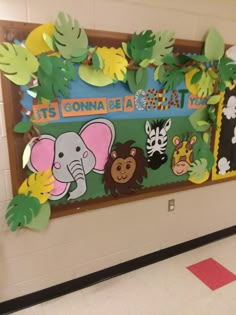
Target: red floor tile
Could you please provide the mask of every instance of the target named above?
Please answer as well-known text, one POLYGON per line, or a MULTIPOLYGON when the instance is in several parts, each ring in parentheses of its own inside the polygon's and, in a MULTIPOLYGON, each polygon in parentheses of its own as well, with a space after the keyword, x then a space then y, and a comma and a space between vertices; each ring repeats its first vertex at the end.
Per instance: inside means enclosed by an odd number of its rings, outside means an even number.
POLYGON ((236 280, 236 275, 231 272, 212 258, 210 258, 205 260, 187 267, 191 272, 210 288, 210 289, 215 290, 219 288, 236 280))

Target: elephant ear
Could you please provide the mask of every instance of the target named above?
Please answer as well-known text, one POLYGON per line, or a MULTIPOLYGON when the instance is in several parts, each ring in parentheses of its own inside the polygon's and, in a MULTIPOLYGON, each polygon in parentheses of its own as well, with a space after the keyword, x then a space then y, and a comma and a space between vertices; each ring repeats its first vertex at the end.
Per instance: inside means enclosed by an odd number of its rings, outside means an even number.
MULTIPOLYGON (((35 173, 39 171, 44 171, 48 169, 52 169, 52 168, 54 161, 54 152, 55 138, 49 135, 42 135, 39 139, 31 144, 31 154, 30 159, 27 165, 30 170, 35 173)), ((51 192, 51 195, 49 199, 53 200, 57 200, 62 198, 67 192, 69 188, 69 184, 62 182, 60 182, 54 178, 54 188, 51 192)))
POLYGON ((104 168, 108 158, 115 136, 115 131, 114 126, 109 120, 105 119, 94 119, 83 126, 80 131, 80 135, 88 149, 94 153, 96 159, 96 163, 93 171, 100 174, 104 173, 104 168))

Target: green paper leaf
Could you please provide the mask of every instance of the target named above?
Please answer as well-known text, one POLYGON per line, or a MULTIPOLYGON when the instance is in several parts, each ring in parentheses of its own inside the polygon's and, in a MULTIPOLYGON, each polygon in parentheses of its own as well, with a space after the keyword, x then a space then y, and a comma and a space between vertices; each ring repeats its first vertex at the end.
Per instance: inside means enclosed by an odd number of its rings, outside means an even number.
POLYGON ((105 76, 100 68, 97 72, 92 66, 81 64, 79 67, 79 75, 82 80, 87 83, 91 85, 100 87, 105 86, 106 86, 113 83, 113 81, 109 76, 105 76))
POLYGON ((15 126, 13 130, 14 130, 14 132, 20 133, 24 133, 30 130, 32 125, 30 121, 22 121, 20 122, 15 126))
POLYGON ((95 70, 99 70, 100 68, 100 63, 99 56, 96 52, 96 50, 92 55, 92 60, 93 66, 95 70))
POLYGON ((36 98, 37 97, 37 93, 36 92, 31 90, 27 90, 27 94, 29 94, 32 98, 36 98))
POLYGON ((50 51, 55 51, 56 49, 55 43, 53 39, 53 38, 50 37, 47 33, 43 33, 43 38, 48 47, 52 50, 50 51))
POLYGON ((0 70, 2 70, 7 78, 14 83, 18 85, 25 85, 29 83, 33 75, 33 73, 37 72, 39 65, 37 58, 25 48, 18 45, 8 43, 4 42, 0 47, 0 70))
POLYGON ((88 51, 87 51, 79 57, 71 57, 71 61, 75 63, 80 63, 86 59, 88 55, 88 51))
POLYGON ((157 68, 159 68, 158 73, 158 78, 161 83, 164 83, 165 75, 166 71, 163 65, 161 65, 157 68))
POLYGON ((209 77, 210 75, 212 79, 216 80, 218 77, 218 73, 217 73, 211 68, 209 68, 208 71, 209 77))
POLYGON ((159 79, 162 83, 163 81, 164 85, 164 89, 168 90, 167 91, 171 90, 175 90, 185 79, 184 73, 178 68, 173 68, 172 70, 166 71, 165 72, 163 76, 163 77, 162 81, 161 81, 160 76, 159 74, 159 79))
POLYGON ((154 62, 154 59, 145 59, 141 62, 140 63, 139 65, 143 68, 146 68, 147 67, 154 62))
POLYGON ((122 42, 122 48, 125 53, 127 57, 131 59, 130 55, 128 54, 127 47, 127 43, 126 42, 122 42))
POLYGON ((231 81, 236 79, 236 64, 232 63, 232 61, 230 58, 222 57, 219 64, 219 71, 221 82, 224 81, 231 81))
POLYGON ((207 102, 208 105, 215 105, 219 103, 221 98, 221 96, 219 95, 214 95, 210 97, 207 102))
MULTIPOLYGON (((211 150, 210 149, 208 144, 204 143, 203 143, 198 153, 197 153, 196 157, 198 160, 205 159, 207 160, 207 167, 206 167, 209 172, 210 172, 213 166, 215 161, 214 156, 211 150)), ((209 133, 208 134, 209 136, 209 133)))
POLYGON ((25 167, 28 163, 30 159, 31 153, 31 148, 30 144, 27 144, 24 150, 22 157, 22 164, 24 169, 25 167))
POLYGON ((58 15, 55 25, 55 34, 54 32, 55 43, 58 50, 65 59, 71 59, 72 57, 77 58, 75 57, 80 57, 85 54, 88 50, 88 39, 85 31, 79 27, 79 24, 77 20, 73 21, 70 15, 65 15, 64 13, 60 12, 58 15))
POLYGON ((203 55, 190 55, 189 58, 196 61, 205 63, 209 61, 207 57, 203 55))
POLYGON ((165 55, 162 59, 164 64, 170 65, 174 65, 175 64, 177 60, 176 59, 173 55, 174 54, 168 54, 170 55, 165 55))
POLYGON ((38 213, 40 208, 40 204, 37 198, 33 197, 31 197, 21 194, 17 194, 11 201, 8 206, 6 216, 8 226, 10 226, 12 232, 16 231, 18 227, 22 227, 31 222, 33 218, 33 216, 37 216, 38 213))
POLYGON ((51 208, 49 202, 47 202, 40 206, 39 213, 38 212, 37 216, 33 217, 32 221, 28 224, 26 226, 27 228, 39 231, 45 230, 47 228, 51 214, 51 208))
POLYGON ((199 121, 207 121, 208 119, 208 109, 206 106, 205 108, 201 108, 197 110, 190 116, 189 115, 189 120, 191 124, 194 129, 195 130, 199 132, 204 132, 206 130, 205 127, 206 126, 200 126, 196 123, 199 121))
POLYGON ((201 79, 203 72, 204 71, 200 70, 194 74, 191 80, 191 84, 195 84, 201 79))
POLYGON ((155 35, 155 42, 156 42, 153 48, 152 57, 155 61, 154 62, 153 61, 154 65, 158 66, 163 64, 163 57, 169 54, 173 51, 173 47, 175 39, 174 38, 174 32, 165 31, 163 32, 157 32, 155 35))
POLYGON ((139 85, 142 80, 143 76, 143 70, 144 69, 140 68, 136 71, 136 84, 139 85))
POLYGON ((201 121, 197 121, 197 126, 200 127, 201 127, 201 131, 205 131, 209 129, 210 128, 210 124, 206 121, 200 120, 201 121))
POLYGON ((208 132, 204 132, 203 135, 203 139, 206 144, 210 143, 209 142, 210 137, 208 132))
POLYGON ((208 61, 219 60, 224 54, 224 42, 223 38, 219 32, 216 29, 212 28, 208 33, 205 41, 204 52, 205 56, 210 60, 208 61))
POLYGON ((38 72, 38 86, 32 88, 31 91, 36 92, 38 97, 44 98, 52 102, 56 97, 61 97, 62 94, 65 98, 70 96, 70 81, 76 79, 76 71, 74 66, 71 62, 67 60, 63 60, 54 56, 50 56, 40 55, 39 60, 40 66, 38 72), (45 67, 50 64, 51 71, 45 72, 45 67))
POLYGON ((46 55, 45 54, 41 54, 39 58, 40 66, 40 70, 42 70, 47 75, 51 75, 53 71, 53 65, 50 58, 46 55))
POLYGON ((212 125, 215 125, 216 119, 216 117, 215 108, 209 108, 208 111, 208 116, 209 120, 214 124, 212 125))
POLYGON ((131 59, 133 59, 138 66, 144 59, 151 59, 152 57, 152 53, 153 47, 155 44, 155 36, 151 30, 147 30, 147 31, 141 33, 137 35, 136 33, 133 34, 131 39, 127 44, 127 52, 130 57, 131 55, 131 59))
POLYGON ((155 71, 154 72, 154 80, 156 80, 156 82, 159 78, 159 67, 156 67, 155 71))
POLYGON ((197 121, 197 125, 200 126, 206 126, 207 125, 208 127, 209 123, 208 122, 201 120, 199 121, 197 121))
POLYGON ((148 78, 148 76, 147 69, 143 68, 139 68, 138 70, 130 70, 127 71, 127 80, 129 88, 132 93, 136 93, 139 90, 145 90, 147 84, 148 78), (140 79, 138 84, 137 82, 137 73, 139 69, 140 71, 139 71, 140 79))
POLYGON ((218 84, 218 88, 220 92, 224 92, 226 88, 226 86, 225 82, 221 82, 218 84))
POLYGON ((207 160, 202 158, 202 159, 194 161, 189 168, 188 172, 192 178, 197 181, 202 179, 205 175, 205 173, 207 169, 207 160))
POLYGON ((212 95, 214 91, 214 85, 216 80, 211 77, 213 76, 209 75, 209 68, 207 71, 203 72, 201 78, 198 82, 198 96, 200 97, 204 97, 212 95))

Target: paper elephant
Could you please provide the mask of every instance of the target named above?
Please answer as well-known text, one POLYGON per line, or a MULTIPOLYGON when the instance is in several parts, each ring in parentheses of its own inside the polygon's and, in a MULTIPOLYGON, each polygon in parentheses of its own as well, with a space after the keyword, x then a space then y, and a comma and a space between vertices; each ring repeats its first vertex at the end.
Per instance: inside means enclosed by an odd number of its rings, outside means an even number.
POLYGON ((43 171, 50 168, 55 179, 54 182, 54 188, 49 199, 54 200, 61 199, 68 191, 72 182, 76 182, 76 186, 74 190, 69 192, 68 200, 71 199, 76 199, 82 196, 87 191, 86 175, 92 171, 102 174, 112 145, 115 137, 115 130, 113 125, 109 120, 103 119, 96 119, 89 122, 82 127, 79 133, 73 132, 67 132, 62 134, 56 138, 50 135, 41 135, 38 141, 34 142, 31 147, 31 153, 30 160, 27 165, 32 172, 43 171))

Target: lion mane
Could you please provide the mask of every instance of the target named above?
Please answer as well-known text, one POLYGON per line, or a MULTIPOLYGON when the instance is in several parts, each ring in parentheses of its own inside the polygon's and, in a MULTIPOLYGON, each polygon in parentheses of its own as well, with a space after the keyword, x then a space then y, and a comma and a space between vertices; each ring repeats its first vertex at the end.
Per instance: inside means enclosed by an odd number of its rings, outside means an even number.
POLYGON ((107 161, 105 166, 105 170, 103 180, 105 191, 107 193, 110 191, 113 196, 117 196, 121 195, 130 194, 134 192, 138 189, 142 187, 141 183, 143 182, 143 177, 147 177, 147 170, 146 172, 147 162, 142 149, 137 147, 131 147, 136 141, 131 140, 124 143, 116 143, 113 151, 115 150, 117 154, 117 158, 113 158, 110 153, 107 161), (130 156, 130 151, 132 148, 136 148, 136 153, 133 157, 136 162, 136 168, 134 173, 131 179, 126 183, 118 183, 113 180, 111 173, 111 168, 114 162, 118 158, 122 158, 125 159, 130 156))

